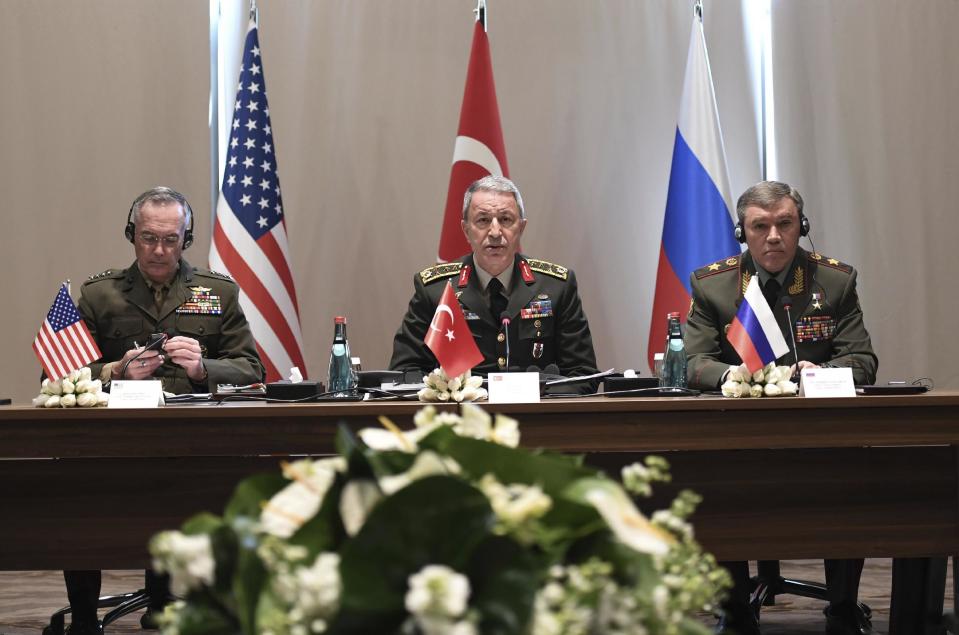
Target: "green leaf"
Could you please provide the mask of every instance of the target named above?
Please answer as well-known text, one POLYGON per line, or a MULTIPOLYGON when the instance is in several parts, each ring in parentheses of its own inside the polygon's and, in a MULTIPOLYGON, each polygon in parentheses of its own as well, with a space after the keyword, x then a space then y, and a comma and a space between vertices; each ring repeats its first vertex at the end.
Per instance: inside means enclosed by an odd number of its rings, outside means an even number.
POLYGON ((490 537, 478 546, 474 552, 468 570, 468 576, 472 585, 470 605, 479 609, 482 618, 478 630, 485 635, 511 635, 524 632, 530 619, 536 592, 540 586, 548 563, 546 559, 534 556, 532 552, 523 548, 512 540, 502 537, 490 537))
POLYGON ((300 527, 289 539, 290 544, 306 547, 309 553, 308 561, 312 562, 320 552, 336 550, 346 534, 339 513, 339 502, 343 486, 341 478, 337 477, 336 481, 326 494, 320 508, 314 516, 300 527))
POLYGON ((475 488, 457 478, 449 476, 432 476, 415 482, 382 501, 374 508, 360 532, 343 547, 340 570, 343 584, 342 602, 344 623, 357 624, 359 629, 368 620, 367 632, 383 632, 383 628, 397 628, 405 615, 404 602, 409 576, 428 564, 444 564, 460 572, 464 571, 476 545, 487 536, 493 521, 493 515, 485 496, 475 488))
POLYGON ((224 518, 228 521, 232 521, 240 516, 246 516, 252 518, 259 518, 262 502, 268 501, 274 495, 291 482, 278 473, 267 473, 252 476, 240 482, 224 511, 224 518))
POLYGON ((178 615, 178 632, 182 635, 235 635, 238 627, 235 622, 216 608, 205 603, 190 602, 181 609, 178 615))
POLYGON ((252 534, 240 535, 235 552, 236 568, 232 583, 232 591, 235 598, 237 609, 237 615, 244 634, 255 635, 258 631, 256 627, 256 612, 268 580, 268 573, 256 552, 258 543, 252 534))
POLYGON ((684 617, 678 625, 678 631, 679 635, 710 635, 714 631, 701 623, 689 617, 684 617))
POLYGON ((215 515, 208 512, 202 512, 190 518, 183 523, 181 530, 183 534, 192 535, 207 534, 211 533, 223 525, 223 519, 215 515))

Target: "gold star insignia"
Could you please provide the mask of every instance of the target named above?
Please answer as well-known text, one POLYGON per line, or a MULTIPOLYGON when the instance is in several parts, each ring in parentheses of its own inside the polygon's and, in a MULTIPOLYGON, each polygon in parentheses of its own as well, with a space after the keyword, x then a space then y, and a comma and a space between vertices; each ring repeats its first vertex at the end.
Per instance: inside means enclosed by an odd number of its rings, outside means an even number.
POLYGON ((715 271, 721 268, 719 263, 713 263, 708 266, 709 271, 715 271))
POLYGON ((829 258, 828 261, 828 263, 834 266, 840 265, 838 260, 833 258, 829 258))

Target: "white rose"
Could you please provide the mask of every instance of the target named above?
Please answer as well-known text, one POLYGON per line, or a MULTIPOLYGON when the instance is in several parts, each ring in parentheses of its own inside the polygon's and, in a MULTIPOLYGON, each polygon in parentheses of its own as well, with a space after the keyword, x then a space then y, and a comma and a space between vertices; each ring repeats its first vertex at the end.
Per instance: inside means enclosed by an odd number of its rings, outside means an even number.
POLYGON ((215 566, 210 538, 207 534, 187 535, 177 531, 165 531, 154 537, 150 544, 150 550, 153 556, 153 568, 162 573, 169 573, 171 589, 174 594, 181 597, 186 596, 190 590, 212 585, 214 580, 215 566))
POLYGON ((44 404, 44 408, 50 408, 59 407, 60 403, 60 396, 56 395, 53 395, 48 398, 44 404))
POLYGON ((96 393, 100 393, 103 387, 101 379, 91 380, 91 384, 89 392, 96 393))
POLYGON ((61 396, 60 401, 60 406, 67 408, 76 406, 77 402, 76 394, 71 393, 61 396))
POLYGON ((732 365, 729 367, 729 371, 727 375, 727 382, 732 382, 736 383, 744 381, 747 377, 751 376, 748 373, 744 374, 743 371, 743 366, 736 366, 732 365))
POLYGON ((85 366, 79 370, 80 380, 88 381, 92 379, 92 370, 87 366, 85 366))
POLYGON ((77 370, 72 371, 67 375, 66 379, 68 379, 75 384, 80 378, 80 369, 75 369, 77 370))
POLYGON ((757 384, 753 384, 755 385, 750 386, 748 390, 748 396, 752 398, 757 398, 762 397, 763 393, 763 386, 757 384))
POLYGON ((97 400, 97 407, 107 406, 109 401, 109 393, 102 392, 98 392, 94 394, 96 394, 97 400))
POLYGON ((45 392, 51 395, 61 395, 63 391, 61 383, 58 379, 57 381, 50 381, 46 384, 46 388, 45 392))
POLYGON ((739 396, 739 389, 740 383, 737 381, 727 380, 721 387, 721 391, 724 397, 734 398, 739 396))
POLYGON ((752 374, 752 379, 753 383, 763 383, 765 378, 765 374, 764 369, 760 369, 752 374))
POLYGON ((75 388, 74 392, 79 395, 79 394, 88 393, 92 391, 90 389, 93 383, 89 380, 82 380, 82 379, 75 383, 75 388))
POLYGON ((41 394, 31 400, 34 407, 43 407, 50 396, 46 394, 41 394))
POLYGON ((417 392, 417 397, 420 401, 427 402, 431 402, 439 400, 439 394, 434 388, 428 387, 424 387, 417 392))
POLYGON ((92 407, 96 406, 98 401, 96 395, 88 392, 86 393, 79 394, 76 398, 77 405, 81 407, 92 407))
POLYGON ((795 396, 798 392, 798 385, 792 381, 786 380, 778 383, 777 385, 782 392, 782 396, 795 396))
POLYGON ((61 383, 62 390, 63 394, 73 394, 75 391, 75 384, 72 380, 68 378, 64 378, 61 383))
POLYGON ((765 394, 770 397, 774 397, 782 395, 782 390, 775 384, 767 384, 764 389, 765 394))

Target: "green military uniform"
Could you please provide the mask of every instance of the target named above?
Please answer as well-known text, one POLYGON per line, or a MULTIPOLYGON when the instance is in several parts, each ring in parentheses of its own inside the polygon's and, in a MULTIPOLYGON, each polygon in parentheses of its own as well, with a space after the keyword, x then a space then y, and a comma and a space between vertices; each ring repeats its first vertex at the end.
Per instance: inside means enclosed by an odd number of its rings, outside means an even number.
MULTIPOLYGON (((849 265, 799 248, 788 271, 780 296, 792 296, 791 314, 799 360, 837 367, 852 367, 855 384, 871 384, 875 381, 878 362, 865 327, 856 289, 856 270, 849 265)), ((690 387, 715 391, 729 365, 742 362, 725 335, 735 315, 751 277, 758 274, 749 252, 702 267, 691 275, 692 298, 684 340, 688 357, 688 378, 690 387)), ((789 345, 789 326, 783 306, 778 301, 772 310, 789 345)), ((779 363, 794 363, 791 353, 781 359, 779 363)))
MULTIPOLYGON (((547 365, 555 364, 563 376, 575 376, 597 373, 596 362, 588 323, 578 294, 575 274, 567 268, 544 261, 516 255, 507 310, 511 320, 509 331, 510 369, 526 371, 532 365, 544 370, 547 365)), ((429 267, 414 276, 414 293, 403 321, 395 336, 390 368, 396 370, 417 370, 427 374, 438 366, 436 358, 423 342, 447 281, 452 283, 467 322, 485 361, 473 370, 482 374, 506 370, 506 342, 501 330, 499 316, 493 316, 476 273, 472 253, 459 261, 429 267)))
POLYGON ((187 377, 186 370, 167 359, 153 376, 162 381, 164 390, 173 393, 205 392, 221 383, 245 384, 262 381, 264 373, 248 324, 238 303, 238 287, 228 276, 196 268, 181 259, 178 270, 159 308, 155 296, 135 263, 123 270, 109 270, 93 276, 82 285, 78 308, 103 355, 99 361, 90 365, 94 377, 99 375, 104 364, 121 359, 128 350, 148 342, 151 334, 161 332, 193 338, 200 343, 208 379, 201 385, 195 384, 187 377))

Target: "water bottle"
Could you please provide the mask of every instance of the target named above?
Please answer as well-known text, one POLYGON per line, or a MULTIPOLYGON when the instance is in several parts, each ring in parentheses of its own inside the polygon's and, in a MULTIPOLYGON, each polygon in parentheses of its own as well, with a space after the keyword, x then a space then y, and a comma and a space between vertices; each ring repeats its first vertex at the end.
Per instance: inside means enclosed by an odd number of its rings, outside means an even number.
POLYGON ((661 387, 687 388, 687 358, 684 345, 679 313, 675 312, 668 315, 667 343, 663 361, 663 369, 661 381, 661 387))
POLYGON ((352 368, 349 345, 346 334, 346 318, 338 315, 334 320, 334 337, 330 355, 328 389, 335 396, 347 396, 355 394, 356 384, 356 377, 352 368))

